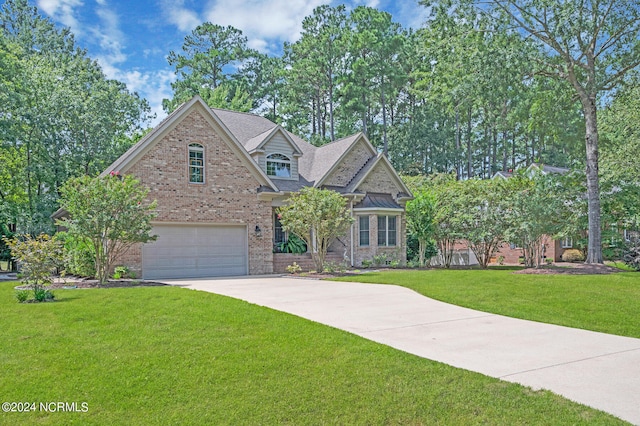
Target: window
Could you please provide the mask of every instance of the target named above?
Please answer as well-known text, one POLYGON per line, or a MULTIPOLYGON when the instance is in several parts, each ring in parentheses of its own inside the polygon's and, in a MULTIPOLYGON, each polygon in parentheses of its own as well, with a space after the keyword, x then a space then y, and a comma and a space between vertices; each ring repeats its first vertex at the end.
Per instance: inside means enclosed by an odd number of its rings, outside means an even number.
POLYGON ((572 248, 573 246, 573 244, 572 237, 566 237, 562 239, 561 243, 561 247, 564 248, 572 248))
POLYGON ((369 216, 359 216, 359 246, 369 246, 370 242, 369 225, 369 216))
POLYGON ((291 177, 291 160, 287 156, 280 154, 271 154, 266 157, 267 159, 266 165, 267 169, 267 176, 282 177, 286 178, 291 177))
POLYGON ((396 246, 396 216, 378 216, 378 246, 396 246))
POLYGON ((204 149, 202 145, 198 144, 189 144, 189 183, 204 183, 204 149))

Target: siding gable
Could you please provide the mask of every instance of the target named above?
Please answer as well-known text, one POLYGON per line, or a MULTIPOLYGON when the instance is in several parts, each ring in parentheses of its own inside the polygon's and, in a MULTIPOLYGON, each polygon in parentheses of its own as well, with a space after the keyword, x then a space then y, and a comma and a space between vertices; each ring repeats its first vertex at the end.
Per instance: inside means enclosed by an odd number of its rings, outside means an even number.
POLYGON ((291 161, 291 178, 282 178, 270 176, 271 179, 282 179, 299 180, 298 162, 299 152, 297 148, 291 145, 291 144, 280 130, 278 130, 265 142, 261 144, 261 152, 255 157, 260 167, 265 173, 267 172, 266 163, 266 157, 271 154, 281 154, 287 156, 291 161))

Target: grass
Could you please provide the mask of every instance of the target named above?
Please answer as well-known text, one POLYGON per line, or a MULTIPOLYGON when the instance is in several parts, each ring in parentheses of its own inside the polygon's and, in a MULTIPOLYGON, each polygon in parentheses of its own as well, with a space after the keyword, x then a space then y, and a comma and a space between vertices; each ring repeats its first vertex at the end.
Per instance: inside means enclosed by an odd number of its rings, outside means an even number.
POLYGON ((393 270, 369 273, 354 277, 342 278, 338 280, 372 283, 394 284, 410 288, 426 296, 449 303, 482 311, 513 317, 626 336, 640 338, 640 328, 637 323, 640 310, 640 273, 624 273, 605 275, 544 275, 514 274, 508 270, 490 270, 393 270))
POLYGON ((504 424, 623 424, 621 420, 545 391, 538 391, 423 359, 326 326, 222 296, 171 287, 128 288, 56 291, 60 301, 43 304, 17 304, 13 298, 13 283, 0 283, 0 304, 2 311, 0 401, 69 402, 88 403, 88 413, 66 412, 0 413, 0 424, 158 425, 171 424, 446 424, 504 424))

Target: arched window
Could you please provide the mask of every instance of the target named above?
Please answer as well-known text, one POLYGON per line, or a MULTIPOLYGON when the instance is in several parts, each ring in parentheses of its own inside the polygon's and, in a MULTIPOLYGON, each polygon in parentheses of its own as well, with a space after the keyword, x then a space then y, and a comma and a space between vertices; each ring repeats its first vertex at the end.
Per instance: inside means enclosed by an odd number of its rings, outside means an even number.
POLYGON ((268 176, 281 177, 286 178, 291 177, 291 162, 290 158, 284 155, 275 153, 277 154, 271 154, 266 157, 267 159, 266 163, 267 173, 268 176))
POLYGON ((204 183, 204 149, 202 145, 193 143, 189 145, 189 157, 188 161, 189 179, 189 183, 204 183))

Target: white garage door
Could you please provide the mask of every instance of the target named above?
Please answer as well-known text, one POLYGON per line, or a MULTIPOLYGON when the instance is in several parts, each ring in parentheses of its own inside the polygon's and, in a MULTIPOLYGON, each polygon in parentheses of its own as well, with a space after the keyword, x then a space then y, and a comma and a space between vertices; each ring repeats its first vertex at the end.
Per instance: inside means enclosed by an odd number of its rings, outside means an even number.
POLYGON ((248 259, 247 231, 245 226, 203 226, 181 225, 158 225, 153 227, 153 234, 158 235, 157 241, 143 245, 143 279, 204 277, 246 275, 248 259))

